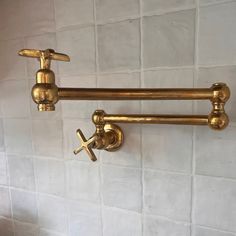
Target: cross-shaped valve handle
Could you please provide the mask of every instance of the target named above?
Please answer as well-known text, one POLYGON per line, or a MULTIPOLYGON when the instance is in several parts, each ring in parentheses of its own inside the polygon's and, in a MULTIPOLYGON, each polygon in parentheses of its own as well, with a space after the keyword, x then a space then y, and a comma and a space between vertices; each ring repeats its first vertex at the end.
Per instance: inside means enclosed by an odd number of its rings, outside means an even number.
POLYGON ((89 156, 92 161, 96 161, 97 160, 96 156, 93 151, 91 146, 93 145, 93 144, 96 140, 96 136, 93 136, 89 139, 87 141, 81 130, 79 128, 76 133, 79 139, 80 139, 81 145, 80 147, 74 150, 74 153, 75 155, 79 153, 80 151, 85 150, 89 156))
POLYGON ((54 60, 65 61, 69 62, 70 60, 69 56, 65 54, 55 52, 53 49, 40 50, 34 49, 23 49, 18 52, 18 54, 21 56, 34 58, 38 58, 40 61, 40 68, 43 69, 50 69, 50 64, 51 60, 54 60))

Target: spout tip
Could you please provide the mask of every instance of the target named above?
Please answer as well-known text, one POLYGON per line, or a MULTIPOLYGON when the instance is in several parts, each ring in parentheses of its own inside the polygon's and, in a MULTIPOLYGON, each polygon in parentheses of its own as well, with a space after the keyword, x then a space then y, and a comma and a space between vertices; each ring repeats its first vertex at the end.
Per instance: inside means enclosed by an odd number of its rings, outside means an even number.
POLYGON ((55 105, 53 104, 39 104, 38 106, 38 110, 41 111, 55 111, 55 105))

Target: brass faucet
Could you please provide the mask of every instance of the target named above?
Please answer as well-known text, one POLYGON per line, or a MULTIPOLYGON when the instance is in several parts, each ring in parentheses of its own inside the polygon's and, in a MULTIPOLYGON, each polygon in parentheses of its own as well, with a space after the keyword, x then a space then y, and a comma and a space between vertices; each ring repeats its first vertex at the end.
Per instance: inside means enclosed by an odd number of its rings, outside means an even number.
POLYGON ((56 103, 60 100, 207 100, 211 101, 213 108, 211 112, 207 115, 139 115, 107 114, 103 111, 99 110, 95 111, 92 118, 96 128, 94 135, 90 139, 86 140, 81 130, 77 129, 77 134, 81 142, 81 146, 73 152, 77 155, 81 150, 85 150, 89 155, 94 162, 96 158, 92 150, 93 148, 100 149, 104 149, 108 151, 114 151, 120 148, 123 142, 123 132, 115 123, 134 123, 157 124, 170 124, 193 125, 207 125, 211 128, 217 130, 221 130, 228 126, 229 119, 223 108, 230 96, 230 91, 227 85, 223 83, 215 83, 209 88, 172 88, 136 89, 110 88, 106 89, 102 88, 59 88, 55 83, 55 74, 50 68, 51 60, 70 61, 70 57, 64 54, 58 53, 51 49, 44 50, 26 49, 19 51, 19 55, 29 57, 38 58, 40 61, 40 68, 36 74, 36 83, 32 89, 32 97, 34 101, 38 106, 38 111, 54 111, 56 103))
POLYGON ((66 54, 57 53, 52 49, 43 50, 27 49, 22 49, 24 50, 19 51, 19 55, 27 57, 38 58, 40 62, 40 68, 36 73, 36 84, 33 86, 32 91, 32 97, 34 101, 38 106, 38 110, 41 111, 54 111, 55 109, 55 105, 53 104, 57 103, 58 99, 58 88, 55 83, 55 76, 54 72, 50 69, 51 61, 52 60, 56 60, 69 62, 70 60, 69 56, 65 55, 66 54))

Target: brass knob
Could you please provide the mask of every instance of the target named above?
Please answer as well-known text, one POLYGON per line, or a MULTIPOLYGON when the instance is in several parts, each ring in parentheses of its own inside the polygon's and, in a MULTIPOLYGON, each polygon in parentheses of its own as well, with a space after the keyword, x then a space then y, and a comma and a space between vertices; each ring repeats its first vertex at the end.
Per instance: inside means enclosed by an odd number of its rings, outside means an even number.
POLYGON ((43 69, 49 69, 51 60, 56 60, 69 62, 70 60, 69 56, 65 54, 55 52, 53 49, 40 50, 34 49, 23 49, 18 52, 18 54, 21 56, 34 58, 38 58, 40 61, 40 68, 43 69))
POLYGON ((96 156, 93 151, 92 148, 93 145, 96 140, 97 137, 96 136, 92 136, 91 138, 87 140, 80 129, 78 129, 76 133, 81 143, 81 146, 73 151, 75 155, 79 153, 80 151, 85 150, 92 161, 96 161, 97 160, 96 156))

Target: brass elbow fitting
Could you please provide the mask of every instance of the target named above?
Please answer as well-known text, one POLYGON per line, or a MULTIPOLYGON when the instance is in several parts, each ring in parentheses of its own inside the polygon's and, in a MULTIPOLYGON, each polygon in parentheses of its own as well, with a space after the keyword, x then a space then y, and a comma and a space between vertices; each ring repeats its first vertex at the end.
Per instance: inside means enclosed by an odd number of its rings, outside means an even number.
POLYGON ((216 83, 212 85, 213 96, 211 100, 213 108, 213 109, 211 112, 208 117, 208 124, 210 128, 217 130, 222 130, 228 126, 229 120, 224 108, 225 104, 228 100, 230 97, 230 90, 228 86, 226 84, 222 83, 216 83))
POLYGON ((36 58, 40 59, 40 69, 37 71, 36 76, 36 83, 33 87, 31 93, 33 101, 38 105, 38 110, 41 111, 54 111, 55 109, 55 102, 56 104, 59 98, 58 93, 58 88, 55 83, 55 76, 54 72, 50 69, 51 60, 70 61, 70 57, 64 54, 58 53, 51 49, 43 50, 28 49, 24 49, 17 53, 21 56, 36 58))

